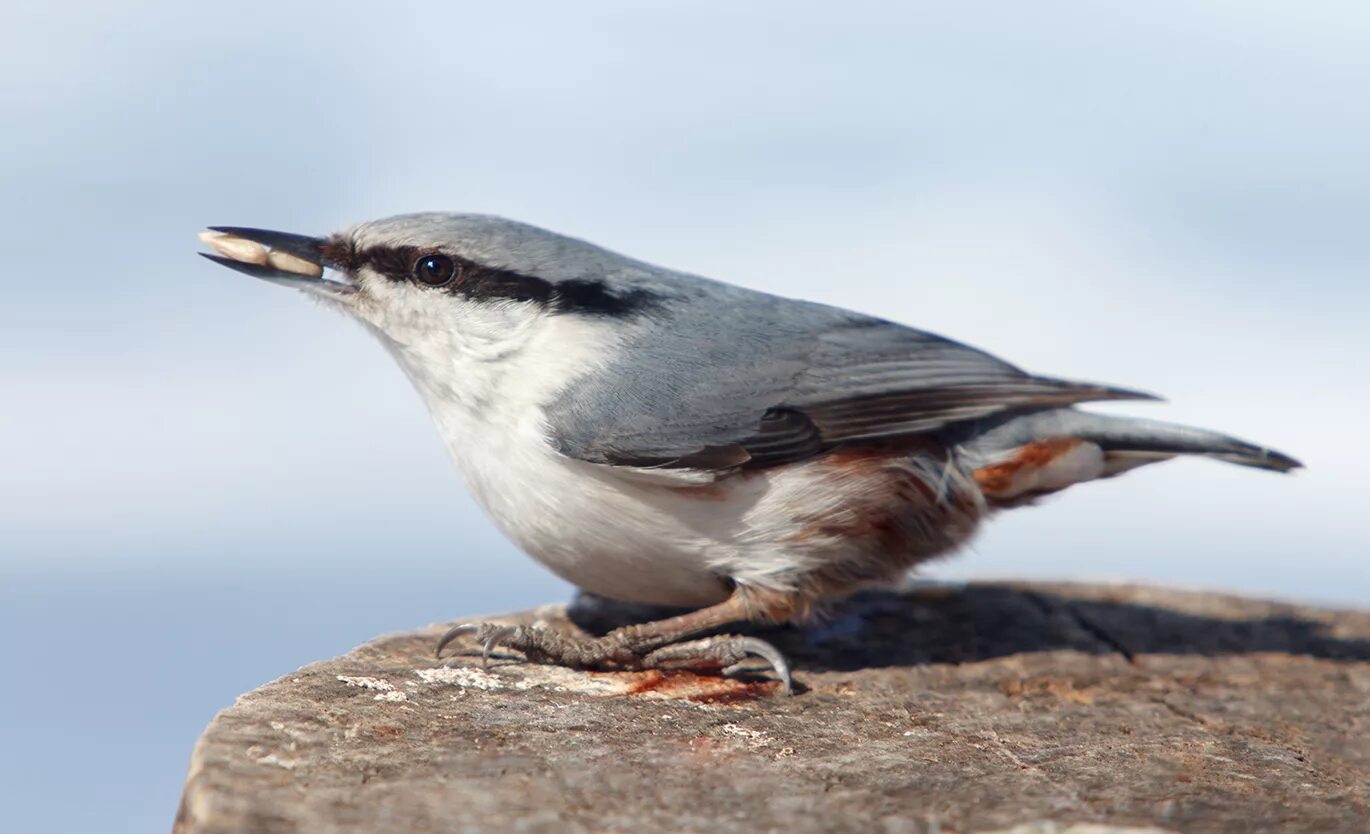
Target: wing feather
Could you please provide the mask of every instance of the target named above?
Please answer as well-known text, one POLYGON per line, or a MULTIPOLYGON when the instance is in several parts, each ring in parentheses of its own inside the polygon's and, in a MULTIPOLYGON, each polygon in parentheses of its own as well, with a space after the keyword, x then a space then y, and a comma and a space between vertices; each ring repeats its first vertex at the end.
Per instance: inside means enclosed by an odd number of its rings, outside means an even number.
POLYGON ((979 350, 927 332, 825 306, 787 300, 728 287, 734 296, 720 304, 715 296, 681 303, 667 319, 655 319, 612 361, 577 381, 549 412, 550 431, 561 452, 583 460, 619 466, 723 471, 774 466, 805 459, 843 443, 875 441, 938 431, 952 424, 1006 411, 1029 411, 1097 400, 1154 398, 1149 395, 1112 387, 1035 376, 979 350))

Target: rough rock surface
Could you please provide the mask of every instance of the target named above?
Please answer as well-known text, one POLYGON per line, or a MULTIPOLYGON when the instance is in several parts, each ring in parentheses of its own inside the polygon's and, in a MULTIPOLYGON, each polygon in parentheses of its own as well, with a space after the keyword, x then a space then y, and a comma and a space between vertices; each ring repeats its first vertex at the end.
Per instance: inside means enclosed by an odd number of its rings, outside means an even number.
MULTIPOLYGON (((431 652, 442 625, 380 638, 334 660, 313 664, 244 696, 214 719, 195 749, 175 830, 185 834, 215 832, 710 831, 1039 832, 1140 830, 1186 832, 1370 832, 1370 615, 1144 587, 984 584, 863 595, 824 624, 768 634, 795 662, 798 695, 771 698, 772 684, 679 673, 586 673, 497 658, 486 671, 470 654, 435 663, 431 652)), ((555 606, 501 619, 599 630, 634 613, 589 603, 571 609, 555 606)))

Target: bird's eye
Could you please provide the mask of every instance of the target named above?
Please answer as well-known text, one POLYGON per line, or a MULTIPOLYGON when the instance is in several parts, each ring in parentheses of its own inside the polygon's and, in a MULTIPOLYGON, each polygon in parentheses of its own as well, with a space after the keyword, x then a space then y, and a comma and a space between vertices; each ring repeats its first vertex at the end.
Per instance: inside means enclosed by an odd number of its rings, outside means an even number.
POLYGON ((415 279, 425 285, 439 287, 448 284, 453 278, 456 272, 456 266, 450 257, 440 254, 432 254, 421 257, 414 266, 413 273, 415 279))

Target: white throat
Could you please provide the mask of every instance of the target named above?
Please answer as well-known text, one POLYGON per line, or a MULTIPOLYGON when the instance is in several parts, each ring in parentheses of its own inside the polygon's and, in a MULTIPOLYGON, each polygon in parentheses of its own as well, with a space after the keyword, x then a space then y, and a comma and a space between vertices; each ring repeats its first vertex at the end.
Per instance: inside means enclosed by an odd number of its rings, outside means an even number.
POLYGON ((552 315, 524 303, 493 304, 481 310, 463 310, 459 321, 436 331, 395 335, 371 324, 384 345, 396 358, 428 406, 446 446, 477 500, 504 528, 510 502, 525 502, 534 485, 526 481, 563 460, 550 444, 545 419, 546 409, 571 382, 600 366, 617 348, 620 333, 611 322, 573 315, 552 315))

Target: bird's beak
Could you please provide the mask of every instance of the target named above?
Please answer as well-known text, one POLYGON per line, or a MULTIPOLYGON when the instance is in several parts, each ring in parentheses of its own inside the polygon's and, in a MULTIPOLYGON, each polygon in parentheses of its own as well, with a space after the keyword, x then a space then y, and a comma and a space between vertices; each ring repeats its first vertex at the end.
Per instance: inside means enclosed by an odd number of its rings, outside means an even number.
POLYGON ((199 240, 219 254, 200 253, 204 258, 263 280, 339 299, 356 291, 354 284, 323 278, 324 268, 329 265, 326 256, 327 239, 246 227, 213 226, 199 234, 199 240))

